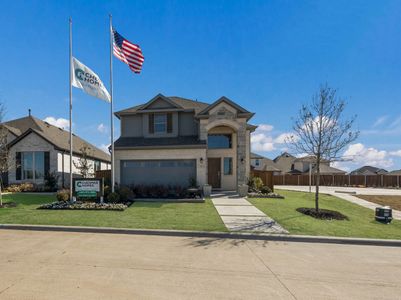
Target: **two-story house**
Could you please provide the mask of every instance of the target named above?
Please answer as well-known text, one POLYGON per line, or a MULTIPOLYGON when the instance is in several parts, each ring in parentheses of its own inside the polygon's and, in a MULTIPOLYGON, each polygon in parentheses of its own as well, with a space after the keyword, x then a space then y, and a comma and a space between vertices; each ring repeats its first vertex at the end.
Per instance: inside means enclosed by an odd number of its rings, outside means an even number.
POLYGON ((116 183, 126 185, 151 185, 155 184, 187 186, 191 180, 196 180, 198 185, 209 184, 214 188, 229 190, 236 190, 239 184, 246 184, 249 177, 250 167, 250 134, 257 127, 248 123, 254 114, 223 96, 212 104, 176 97, 169 97, 159 94, 148 102, 114 113, 121 121, 121 135, 115 142, 115 165, 116 183))

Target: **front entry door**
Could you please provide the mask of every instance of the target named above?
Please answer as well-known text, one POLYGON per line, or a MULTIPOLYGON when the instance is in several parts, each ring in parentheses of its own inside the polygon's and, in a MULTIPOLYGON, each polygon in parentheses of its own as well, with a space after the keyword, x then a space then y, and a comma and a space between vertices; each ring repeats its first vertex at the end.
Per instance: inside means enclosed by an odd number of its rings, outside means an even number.
POLYGON ((220 188, 221 186, 221 158, 208 158, 208 183, 214 188, 220 188))

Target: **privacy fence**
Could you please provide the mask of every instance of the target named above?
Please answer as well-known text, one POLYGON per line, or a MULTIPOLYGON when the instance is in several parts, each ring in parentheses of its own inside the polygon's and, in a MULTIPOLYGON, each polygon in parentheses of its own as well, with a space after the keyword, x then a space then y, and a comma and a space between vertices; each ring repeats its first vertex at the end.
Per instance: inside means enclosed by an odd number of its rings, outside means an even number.
MULTIPOLYGON (((365 187, 386 187, 391 188, 400 187, 400 175, 320 175, 320 185, 325 186, 342 186, 365 187)), ((310 183, 310 179, 312 185, 315 185, 316 180, 317 176, 312 174, 311 178, 307 175, 273 175, 273 181, 274 185, 291 185, 308 186, 310 183)))

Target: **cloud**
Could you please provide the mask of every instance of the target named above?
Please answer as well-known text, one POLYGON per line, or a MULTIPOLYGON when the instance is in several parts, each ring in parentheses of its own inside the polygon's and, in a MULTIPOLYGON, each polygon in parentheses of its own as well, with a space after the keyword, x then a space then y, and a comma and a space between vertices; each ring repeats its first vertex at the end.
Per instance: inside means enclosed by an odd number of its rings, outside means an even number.
POLYGON ((63 129, 69 129, 69 120, 62 118, 57 118, 50 116, 49 116, 45 118, 44 121, 50 124, 63 129))
POLYGON ((293 136, 293 133, 289 132, 286 132, 281 134, 274 139, 274 142, 278 144, 284 144, 288 141, 289 141, 292 136, 295 141, 297 141, 299 138, 297 136, 293 136))
POLYGON ((386 115, 378 117, 372 127, 374 128, 384 123, 388 118, 388 117, 389 116, 386 115))
POLYGON ((390 152, 390 155, 395 156, 401 157, 401 150, 397 150, 399 151, 394 151, 390 152))
POLYGON ((272 125, 268 124, 259 124, 257 130, 260 131, 272 131, 274 127, 272 125))
POLYGON ((395 127, 401 124, 401 114, 398 118, 393 121, 390 125, 390 127, 395 127))
POLYGON ((98 125, 97 128, 97 129, 99 132, 104 134, 108 132, 108 127, 102 123, 98 125))
POLYGON ((111 144, 105 145, 107 144, 100 144, 102 145, 98 146, 100 149, 108 154, 110 154, 109 148, 111 144))
POLYGON ((393 161, 388 152, 384 150, 379 150, 375 148, 371 147, 367 148, 366 146, 361 143, 357 143, 355 144, 351 144, 346 150, 343 155, 343 159, 347 161, 352 164, 360 166, 369 165, 383 168, 387 168, 393 166, 393 161))

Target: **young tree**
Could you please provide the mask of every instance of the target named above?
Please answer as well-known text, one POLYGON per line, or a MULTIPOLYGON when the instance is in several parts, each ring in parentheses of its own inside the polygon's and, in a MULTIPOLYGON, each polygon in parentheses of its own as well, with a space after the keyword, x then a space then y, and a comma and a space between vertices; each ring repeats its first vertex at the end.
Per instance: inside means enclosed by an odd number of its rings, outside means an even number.
POLYGON ((352 127, 357 116, 354 116, 347 120, 343 120, 343 114, 345 107, 345 101, 337 97, 336 90, 325 85, 320 87, 319 92, 313 96, 312 101, 309 105, 302 105, 298 117, 295 121, 293 127, 294 133, 290 135, 287 141, 297 153, 307 154, 315 158, 316 183, 315 198, 315 208, 318 213, 319 209, 319 196, 320 174, 320 167, 323 160, 331 162, 340 159, 339 153, 359 136, 359 131, 353 131, 352 127))
POLYGON ((0 208, 3 204, 2 197, 3 177, 6 176, 13 165, 12 163, 12 159, 10 157, 10 153, 8 147, 8 129, 2 124, 4 120, 5 108, 3 103, 0 103, 0 208))
POLYGON ((80 156, 78 160, 78 162, 73 161, 75 167, 79 170, 79 174, 84 178, 87 178, 92 175, 91 170, 93 169, 93 165, 88 159, 92 152, 90 147, 86 145, 80 148, 80 156))

